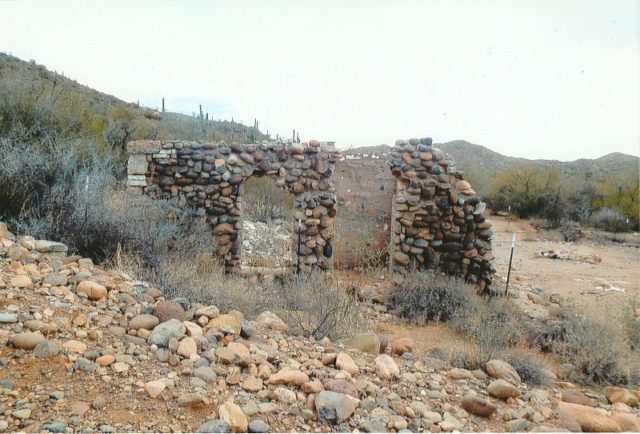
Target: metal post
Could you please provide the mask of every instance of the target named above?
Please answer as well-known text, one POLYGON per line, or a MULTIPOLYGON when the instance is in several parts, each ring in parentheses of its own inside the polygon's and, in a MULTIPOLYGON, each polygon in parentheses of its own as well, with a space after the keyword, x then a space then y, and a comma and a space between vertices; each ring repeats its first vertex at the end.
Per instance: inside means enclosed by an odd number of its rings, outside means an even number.
POLYGON ((508 291, 510 276, 512 265, 513 256, 515 247, 516 235, 517 234, 513 233, 512 240, 510 258, 509 262, 507 279, 506 283, 505 296, 507 295, 508 291))
POLYGON ((297 247, 296 251, 297 257, 296 274, 300 274, 300 257, 301 233, 302 227, 301 220, 299 217, 298 222, 297 247))

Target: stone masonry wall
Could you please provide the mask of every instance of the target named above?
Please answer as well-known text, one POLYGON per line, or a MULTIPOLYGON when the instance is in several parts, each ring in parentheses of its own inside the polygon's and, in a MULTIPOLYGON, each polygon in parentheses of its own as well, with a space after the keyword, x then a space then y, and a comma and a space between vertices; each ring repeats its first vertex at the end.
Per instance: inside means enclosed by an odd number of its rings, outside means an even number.
POLYGON ((299 258, 301 270, 309 270, 313 268, 327 269, 331 267, 331 248, 333 218, 336 214, 336 194, 330 178, 340 157, 340 153, 330 146, 321 146, 320 142, 312 140, 308 143, 284 143, 276 142, 253 144, 200 143, 179 141, 137 141, 129 143, 127 149, 130 155, 128 162, 128 187, 138 189, 151 196, 163 194, 179 198, 182 204, 192 206, 205 215, 217 240, 218 254, 223 258, 228 272, 237 271, 241 263, 243 200, 243 182, 251 176, 270 176, 277 186, 286 189, 294 196, 295 218, 302 224, 295 228, 301 239, 299 258))
POLYGON ((462 172, 457 170, 453 161, 441 150, 432 146, 432 138, 397 140, 393 149, 388 156, 388 162, 398 182, 392 206, 392 225, 391 238, 393 249, 390 261, 390 271, 403 274, 416 270, 438 267, 449 274, 464 275, 467 281, 476 284, 479 290, 483 290, 491 284, 495 270, 492 264, 491 239, 492 234, 491 223, 484 215, 486 205, 479 199, 462 172))

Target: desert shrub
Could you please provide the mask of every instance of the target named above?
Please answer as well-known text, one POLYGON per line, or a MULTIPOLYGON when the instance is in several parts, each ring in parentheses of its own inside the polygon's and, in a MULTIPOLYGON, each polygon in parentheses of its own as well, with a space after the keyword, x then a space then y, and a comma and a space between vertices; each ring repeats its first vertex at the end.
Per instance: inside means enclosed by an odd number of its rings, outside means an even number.
POLYGON ((562 219, 559 226, 558 231, 562 234, 564 241, 569 242, 575 242, 579 240, 582 235, 579 222, 566 219, 562 219))
POLYGON ((640 351, 640 317, 636 316, 637 302, 635 299, 631 306, 624 309, 623 316, 622 320, 625 328, 626 334, 630 349, 636 351, 640 351))
POLYGON ((447 276, 439 276, 432 272, 415 272, 407 275, 400 284, 395 285, 390 296, 390 303, 397 315, 408 320, 413 324, 422 325, 430 321, 447 321, 472 305, 471 294, 461 284, 458 280, 447 276))
POLYGON ((322 272, 290 274, 283 275, 281 280, 276 282, 271 291, 272 300, 271 304, 273 310, 283 317, 293 331, 318 339, 328 336, 333 339, 354 334, 365 328, 367 322, 356 300, 355 292, 337 282, 332 281, 331 276, 322 272))
POLYGON ((293 196, 285 190, 277 187, 272 179, 268 177, 250 177, 243 185, 244 192, 243 196, 245 217, 251 221, 259 221, 267 223, 276 219, 289 220, 293 220, 293 196))
POLYGON ((626 218, 618 210, 609 208, 602 208, 594 213, 591 217, 590 221, 593 226, 611 232, 621 232, 625 230, 627 225, 625 224, 626 218))
POLYGON ((553 351, 574 367, 568 374, 568 379, 571 381, 601 384, 626 384, 630 379, 628 374, 623 367, 624 348, 623 339, 619 331, 609 324, 599 323, 569 308, 565 308, 561 336, 553 344, 553 351))
POLYGON ((451 317, 449 323, 456 331, 465 335, 481 348, 486 355, 491 358, 498 357, 504 349, 520 346, 524 340, 524 336, 520 316, 510 300, 502 298, 478 299, 464 309, 456 311, 451 317))
POLYGON ((541 355, 531 350, 520 350, 518 351, 507 351, 501 355, 501 359, 509 363, 516 371, 524 382, 528 384, 544 386, 548 385, 551 381, 548 364, 544 360, 541 355))

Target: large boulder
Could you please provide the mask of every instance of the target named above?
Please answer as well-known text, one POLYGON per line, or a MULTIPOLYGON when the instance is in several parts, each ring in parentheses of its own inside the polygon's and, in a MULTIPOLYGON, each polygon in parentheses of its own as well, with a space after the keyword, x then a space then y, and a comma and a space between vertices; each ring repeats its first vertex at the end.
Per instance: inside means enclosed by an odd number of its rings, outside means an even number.
POLYGON ((621 432, 620 425, 612 418, 608 416, 605 410, 590 407, 578 404, 568 403, 559 401, 557 405, 557 410, 561 417, 568 417, 574 420, 579 424, 583 431, 596 432, 621 432))

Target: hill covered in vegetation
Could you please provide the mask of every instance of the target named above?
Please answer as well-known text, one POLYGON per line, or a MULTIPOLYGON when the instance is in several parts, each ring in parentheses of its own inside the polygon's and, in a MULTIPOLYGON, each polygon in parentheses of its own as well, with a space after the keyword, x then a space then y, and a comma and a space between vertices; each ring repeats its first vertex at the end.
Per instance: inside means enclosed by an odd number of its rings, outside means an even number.
POLYGON ((60 137, 78 139, 89 139, 122 149, 128 140, 149 139, 217 140, 249 142, 266 138, 258 129, 230 121, 213 120, 204 114, 189 116, 178 113, 165 113, 133 103, 129 103, 81 84, 34 62, 26 62, 8 54, 0 53, 0 136, 19 135, 22 139, 35 140, 54 134, 60 137))

